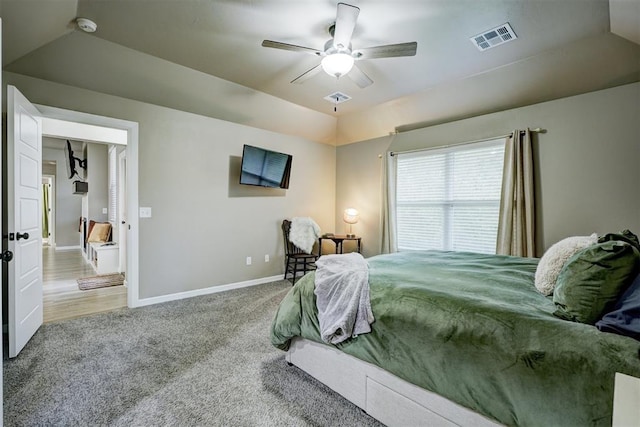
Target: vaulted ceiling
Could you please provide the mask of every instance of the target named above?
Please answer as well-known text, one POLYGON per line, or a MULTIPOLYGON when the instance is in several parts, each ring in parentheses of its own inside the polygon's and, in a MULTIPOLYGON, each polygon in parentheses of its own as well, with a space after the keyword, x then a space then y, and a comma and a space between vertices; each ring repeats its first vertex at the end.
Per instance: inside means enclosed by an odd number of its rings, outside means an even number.
MULTIPOLYGON (((351 80, 320 73, 299 85, 289 82, 320 62, 316 55, 261 47, 262 40, 269 39, 321 50, 330 37, 326 30, 336 18, 336 0, 0 0, 0 15, 3 19, 3 70, 172 107, 174 94, 157 95, 167 76, 187 84, 194 71, 259 91, 336 119, 335 141, 322 141, 341 144, 379 136, 398 128, 436 123, 596 90, 640 80, 640 2, 629 0, 532 0, 346 0, 361 9, 352 39, 354 49, 386 44, 417 41, 417 55, 409 57, 357 60, 357 64, 375 83, 362 89, 351 80), (518 39, 480 53, 468 38, 508 22, 518 39), (75 17, 87 17, 96 22, 99 30, 89 35, 76 29, 75 17), (322 98, 339 89, 353 98, 335 107, 322 98), (128 89, 121 82, 142 80, 147 83, 128 89)), ((201 98, 185 109, 199 113, 197 104, 207 101, 201 98)))

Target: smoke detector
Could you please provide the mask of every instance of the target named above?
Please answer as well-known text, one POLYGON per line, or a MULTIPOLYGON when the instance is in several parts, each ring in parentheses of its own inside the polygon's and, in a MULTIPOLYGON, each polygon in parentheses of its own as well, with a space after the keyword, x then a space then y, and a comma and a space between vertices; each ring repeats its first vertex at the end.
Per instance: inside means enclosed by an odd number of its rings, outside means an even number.
POLYGON ((506 23, 497 27, 479 34, 470 38, 470 40, 480 51, 484 51, 505 43, 516 39, 517 37, 509 23, 506 23))
POLYGON ((97 29, 97 24, 91 20, 86 18, 77 18, 76 21, 77 26, 83 31, 88 33, 92 33, 96 31, 97 29))

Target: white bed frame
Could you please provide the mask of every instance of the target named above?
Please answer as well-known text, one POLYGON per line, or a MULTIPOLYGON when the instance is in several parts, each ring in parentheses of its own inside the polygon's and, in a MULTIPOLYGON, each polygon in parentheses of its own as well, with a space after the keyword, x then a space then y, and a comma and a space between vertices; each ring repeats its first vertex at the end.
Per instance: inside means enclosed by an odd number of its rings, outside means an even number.
POLYGON ((616 373, 615 382, 612 427, 640 427, 640 378, 633 377, 620 373, 616 373))
MULTIPOLYGON (((502 425, 488 418, 438 395, 410 383, 376 366, 339 351, 334 348, 301 338, 294 338, 286 355, 286 360, 309 374, 335 391, 387 426, 463 426, 494 427, 502 425)), ((615 379, 614 404, 612 426, 617 427, 640 427, 640 379, 617 373, 615 379)))
POLYGON ((346 398, 377 420, 388 426, 463 426, 494 427, 501 426, 494 421, 440 396, 405 381, 372 364, 360 360, 331 347, 300 338, 295 338, 286 356, 288 362, 298 367, 346 398))

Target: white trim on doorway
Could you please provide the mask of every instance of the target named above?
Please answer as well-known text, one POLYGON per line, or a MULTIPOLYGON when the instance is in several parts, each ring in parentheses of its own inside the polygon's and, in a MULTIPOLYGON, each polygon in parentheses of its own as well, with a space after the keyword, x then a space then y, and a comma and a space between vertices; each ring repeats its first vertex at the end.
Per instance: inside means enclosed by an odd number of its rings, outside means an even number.
POLYGON ((126 150, 124 150, 118 154, 117 165, 117 169, 118 179, 117 177, 118 189, 117 213, 118 233, 119 233, 118 240, 122 244, 119 253, 119 259, 120 271, 125 274, 125 286, 128 286, 126 279, 126 265, 127 249, 126 238, 127 240, 126 226, 128 226, 127 212, 127 203, 126 196, 127 192, 126 187, 127 182, 126 179, 127 173, 126 150))
MULTIPOLYGON (((128 212, 138 212, 138 153, 139 131, 137 122, 101 116, 48 106, 36 105, 42 116, 46 118, 125 130, 127 135, 126 144, 128 174, 127 172, 127 206, 128 212)), ((131 308, 140 306, 139 291, 139 246, 138 215, 129 215, 128 220, 127 251, 127 283, 128 287, 127 298, 127 305, 131 308)))

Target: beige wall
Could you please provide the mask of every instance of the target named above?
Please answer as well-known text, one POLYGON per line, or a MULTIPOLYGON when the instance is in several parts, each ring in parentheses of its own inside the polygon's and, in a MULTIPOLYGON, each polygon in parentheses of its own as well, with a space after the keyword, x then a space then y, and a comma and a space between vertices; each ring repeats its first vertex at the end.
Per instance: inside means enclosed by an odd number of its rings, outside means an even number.
POLYGON ((103 213, 103 208, 108 208, 108 157, 107 155, 108 145, 104 144, 91 143, 87 143, 87 158, 86 180, 88 183, 88 193, 82 197, 87 197, 88 209, 87 220, 93 220, 97 222, 106 222, 108 219, 108 214, 103 213))
MULTIPOLYGON (((451 144, 504 134, 516 128, 541 127, 548 131, 535 137, 538 228, 538 254, 560 239, 572 235, 609 232, 628 228, 640 235, 640 168, 638 164, 640 157, 640 82, 614 88, 434 126, 399 134, 393 137, 393 149, 397 151, 451 144)), ((368 255, 373 254, 372 246, 380 244, 379 227, 371 226, 380 222, 380 160, 377 155, 388 148, 392 137, 387 137, 337 148, 336 195, 336 222, 340 217, 342 208, 349 204, 361 211, 361 222, 368 224, 357 230, 363 235, 368 255)))
POLYGON ((140 220, 140 299, 274 275, 282 272, 282 247, 279 224, 284 217, 313 216, 324 231, 343 231, 342 212, 346 207, 356 207, 362 214, 353 231, 363 236, 364 254, 369 256, 379 252, 380 158, 392 139, 395 150, 443 145, 503 134, 515 128, 542 127, 548 130, 534 141, 537 160, 539 246, 543 249, 567 235, 600 233, 627 228, 640 233, 640 198, 636 196, 640 177, 640 139, 637 124, 640 117, 640 83, 481 116, 404 133, 335 148, 306 140, 184 112, 9 73, 4 73, 5 81, 18 87, 32 102, 135 121, 140 124, 139 204, 153 208, 153 218, 140 220), (244 142, 292 154, 294 158, 290 190, 285 191, 239 188, 234 173, 244 142), (246 256, 253 257, 253 266, 245 266, 246 256), (264 263, 264 254, 271 255, 271 263, 264 263))
POLYGON ((299 137, 285 135, 189 113, 9 73, 4 73, 4 81, 19 88, 32 102, 139 122, 139 206, 152 208, 153 218, 140 219, 139 231, 140 253, 140 299, 282 274, 283 270, 283 251, 280 223, 285 217, 312 216, 324 230, 334 229, 335 197, 335 147, 310 141, 299 137), (286 191, 244 191, 235 184, 237 176, 230 176, 230 168, 241 154, 244 143, 293 154, 293 159, 290 189, 286 191), (246 256, 253 257, 253 266, 245 266, 246 256), (270 254, 270 263, 264 262, 264 254, 270 254))
POLYGON ((336 193, 336 229, 339 234, 348 230, 348 225, 343 222, 343 211, 350 207, 356 208, 360 213, 359 222, 353 225, 353 233, 363 237, 362 242, 362 253, 366 257, 378 254, 380 249, 380 219, 379 212, 381 204, 382 187, 381 176, 382 156, 388 148, 391 137, 383 137, 367 141, 337 147, 337 156, 336 160, 337 172, 336 180, 337 184, 336 193))

